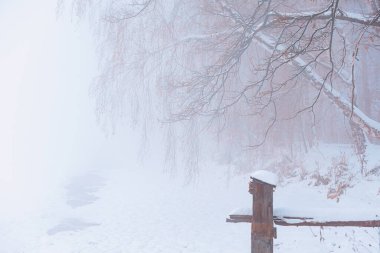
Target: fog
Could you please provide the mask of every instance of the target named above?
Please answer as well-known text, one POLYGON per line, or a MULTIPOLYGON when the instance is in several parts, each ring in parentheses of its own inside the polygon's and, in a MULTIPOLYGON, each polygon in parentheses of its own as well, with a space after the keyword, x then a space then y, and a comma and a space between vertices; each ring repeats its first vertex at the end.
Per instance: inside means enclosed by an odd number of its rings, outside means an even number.
POLYGON ((128 154, 134 153, 133 149, 128 152, 128 148, 133 146, 132 138, 127 131, 121 132, 116 136, 98 126, 92 102, 89 93, 89 86, 96 74, 97 60, 89 29, 85 22, 79 24, 68 15, 56 16, 56 1, 41 0, 37 1, 1 1, 0 6, 0 28, 2 32, 0 43, 0 73, 0 113, 1 117, 0 134, 0 195, 7 208, 2 208, 2 212, 12 213, 36 210, 46 203, 46 199, 53 195, 70 177, 87 171, 116 166, 122 166, 118 159, 128 160, 128 154))
MULTIPOLYGON (((269 128, 263 126, 264 119, 272 117, 270 113, 250 114, 254 107, 236 106, 206 130, 196 118, 202 111, 194 111, 195 118, 179 117, 179 121, 171 124, 163 124, 162 105, 154 100, 164 100, 165 107, 177 109, 188 95, 187 90, 169 98, 165 87, 176 86, 175 79, 182 80, 182 72, 175 73, 177 61, 173 58, 156 62, 149 54, 164 45, 170 47, 172 37, 159 27, 154 12, 147 12, 140 21, 129 27, 122 17, 120 22, 104 22, 102 14, 90 22, 84 11, 79 19, 73 15, 69 4, 57 14, 56 0, 4 0, 0 4, 0 167, 0 252, 56 253, 185 252, 249 252, 250 224, 226 224, 225 219, 231 210, 245 206, 251 206, 252 197, 247 192, 251 172, 260 169, 270 170, 279 176, 280 182, 275 193, 274 208, 278 204, 302 210, 307 206, 330 207, 340 209, 362 207, 380 211, 380 194, 379 183, 380 172, 379 146, 364 138, 359 144, 365 144, 363 153, 353 147, 348 130, 345 114, 321 98, 321 109, 312 113, 319 119, 316 125, 309 114, 303 114, 292 121, 280 120, 262 144, 263 151, 249 148, 263 129, 268 132, 269 128), (100 85, 94 95, 90 91, 94 84, 100 85), (97 116, 96 109, 105 111, 103 118, 97 116), (117 120, 104 125, 104 118, 117 120), (99 74, 104 74, 99 82, 94 82, 99 74), (169 75, 165 76, 165 67, 169 67, 169 75), (161 74, 170 81, 159 79, 161 74), (165 169, 164 160, 170 165, 165 169), (99 52, 104 54, 99 60, 99 52)), ((278 252, 378 252, 378 231, 354 229, 288 230, 284 227, 278 230, 279 237, 274 246, 278 252)), ((166 6, 167 2, 161 2, 173 15, 169 28, 180 33, 191 31, 202 32, 202 22, 193 27, 188 27, 188 10, 166 6), (178 17, 186 13, 183 21, 178 17)), ((294 88, 294 92, 286 92, 278 111, 287 115, 291 102, 307 94, 308 90, 294 88)), ((198 69, 197 54, 203 59, 210 51, 193 54, 191 43, 188 51, 175 57, 198 69), (186 52, 191 54, 191 60, 185 58, 186 52)), ((368 76, 368 64, 364 60, 358 76, 377 89, 378 77, 372 67, 368 76)), ((359 98, 372 106, 377 95, 368 100, 370 89, 359 98)), ((366 111, 371 117, 379 111, 373 106, 366 111)), ((95 3, 88 12, 105 7, 95 3)), ((202 16, 202 20, 212 22, 212 16, 202 16)), ((264 54, 264 50, 257 44, 254 49, 264 54)), ((188 7, 194 11, 199 7, 192 3, 188 7)), ((379 132, 377 122, 371 127, 379 132)), ((356 125, 351 131, 359 131, 356 125)))

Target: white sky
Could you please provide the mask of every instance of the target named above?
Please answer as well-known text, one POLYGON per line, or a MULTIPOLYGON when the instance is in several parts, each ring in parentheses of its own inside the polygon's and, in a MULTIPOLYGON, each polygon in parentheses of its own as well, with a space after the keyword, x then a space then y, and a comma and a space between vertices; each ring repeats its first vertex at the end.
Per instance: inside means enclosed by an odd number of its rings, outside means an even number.
POLYGON ((56 0, 0 0, 0 136, 0 201, 5 208, 0 208, 0 215, 17 215, 14 213, 36 210, 42 205, 48 205, 46 200, 62 189, 70 177, 89 171, 116 168, 132 168, 137 166, 136 155, 139 151, 137 143, 139 136, 127 129, 119 132, 114 136, 107 136, 97 124, 94 111, 93 100, 89 98, 89 86, 97 72, 98 61, 96 55, 93 37, 85 21, 72 21, 69 12, 56 19, 56 0))
POLYGON ((90 33, 85 23, 80 26, 67 15, 57 19, 55 10, 56 0, 38 0, 34 1, 22 0, 2 0, 0 4, 0 115, 0 198, 2 193, 7 194, 3 187, 9 186, 14 190, 20 191, 38 187, 45 188, 46 178, 50 179, 68 171, 77 169, 79 163, 83 163, 84 167, 89 165, 84 164, 91 160, 88 156, 94 155, 104 139, 103 134, 96 124, 94 112, 88 94, 88 87, 96 72, 97 62, 90 33))

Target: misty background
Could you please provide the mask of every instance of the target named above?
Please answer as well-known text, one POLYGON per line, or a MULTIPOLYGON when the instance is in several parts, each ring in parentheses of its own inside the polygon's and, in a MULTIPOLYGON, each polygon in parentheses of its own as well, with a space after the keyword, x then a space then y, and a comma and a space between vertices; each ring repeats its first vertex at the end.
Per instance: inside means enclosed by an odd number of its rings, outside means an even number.
MULTIPOLYGON (((188 93, 171 89, 187 72, 177 71, 176 65, 162 64, 177 62, 196 69, 206 66, 212 58, 212 43, 204 45, 196 41, 174 49, 167 55, 159 55, 161 62, 157 65, 155 50, 170 44, 172 39, 184 40, 215 27, 226 27, 224 21, 214 20, 197 9, 198 4, 170 1, 157 6, 160 13, 149 12, 130 26, 110 22, 119 15, 118 8, 107 10, 107 3, 86 7, 90 1, 74 1, 78 6, 65 3, 48 0, 0 2, 0 223, 0 253, 37 252, 72 253, 81 252, 166 252, 249 252, 250 228, 248 224, 225 224, 225 218, 233 208, 250 205, 251 197, 246 191, 250 172, 259 169, 269 169, 280 176, 280 183, 275 195, 277 203, 300 207, 316 205, 320 207, 351 208, 360 205, 367 208, 379 208, 379 183, 380 167, 378 140, 373 137, 361 141, 367 144, 363 154, 355 148, 355 126, 325 97, 321 97, 312 115, 307 113, 286 119, 313 99, 315 90, 305 86, 310 80, 304 76, 294 89, 285 90, 278 99, 278 120, 258 150, 249 146, 261 142, 273 115, 272 107, 268 107, 259 114, 251 113, 252 103, 241 103, 217 116, 211 123, 205 118, 195 117, 190 120, 185 115, 175 114, 188 93), (186 15, 199 17, 197 25, 187 26, 194 21, 186 15), (116 11, 114 16, 102 16, 104 10, 116 11), (176 116, 171 123, 167 116, 171 113, 176 116), (148 33, 140 32, 145 24, 148 33), (132 64, 131 73, 124 70, 132 64), (170 93, 178 96, 166 97, 170 93)), ((277 252, 378 252, 378 229, 308 229, 290 230, 279 228, 279 239, 274 243, 277 252)), ((379 97, 376 50, 371 48, 359 56, 357 80, 366 85, 358 87, 356 104, 374 121, 379 120, 379 97)), ((241 68, 231 82, 244 89, 244 82, 257 77, 247 68, 241 68)), ((251 56, 263 57, 266 53, 255 43, 241 62, 248 65, 251 56)), ((347 6, 354 11, 367 11, 360 2, 346 1, 347 6)), ((338 80, 344 99, 350 98, 350 88, 338 80)), ((202 116, 215 111, 211 102, 210 107, 198 112, 202 116)), ((222 46, 214 52, 224 52, 222 46)), ((279 76, 286 76, 287 68, 279 76)), ((344 68, 343 75, 350 74, 344 68)))
POLYGON ((44 203, 44 196, 57 189, 66 177, 102 167, 110 167, 112 162, 128 156, 128 151, 133 152, 133 137, 128 137, 107 135, 97 124, 92 101, 89 95, 89 86, 97 71, 97 61, 90 31, 87 27, 72 20, 70 15, 57 16, 55 1, 1 1, 0 12, 2 38, 0 42, 1 90, 0 97, 1 122, 0 141, 1 156, 0 163, 1 197, 6 199, 20 211, 37 206, 44 203))

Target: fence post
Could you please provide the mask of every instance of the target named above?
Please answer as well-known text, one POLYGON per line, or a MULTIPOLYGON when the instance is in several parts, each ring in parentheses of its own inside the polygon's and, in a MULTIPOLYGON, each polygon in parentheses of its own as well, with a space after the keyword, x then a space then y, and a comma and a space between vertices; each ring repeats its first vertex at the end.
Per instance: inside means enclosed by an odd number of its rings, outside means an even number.
POLYGON ((275 231, 273 225, 273 191, 275 186, 265 182, 259 180, 251 176, 251 180, 249 186, 249 192, 253 195, 251 233, 251 253, 273 253, 273 238, 275 235, 275 231))

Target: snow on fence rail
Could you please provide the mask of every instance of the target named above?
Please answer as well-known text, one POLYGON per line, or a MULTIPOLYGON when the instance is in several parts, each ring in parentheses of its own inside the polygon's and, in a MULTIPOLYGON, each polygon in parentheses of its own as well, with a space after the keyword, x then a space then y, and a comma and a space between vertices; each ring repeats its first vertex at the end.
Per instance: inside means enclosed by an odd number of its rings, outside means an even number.
MULTIPOLYGON (((370 210, 344 209, 346 210, 332 208, 320 209, 301 209, 279 208, 274 208, 273 215, 273 221, 275 225, 290 226, 344 226, 367 227, 380 227, 380 210, 370 210)), ((227 222, 236 223, 246 222, 251 223, 252 219, 252 208, 242 208, 234 211, 229 214, 229 218, 227 218, 227 222)))
POLYGON ((319 226, 323 227, 328 226, 340 227, 342 226, 365 227, 380 227, 380 210, 363 210, 319 209, 301 209, 281 208, 273 209, 273 192, 276 186, 277 178, 275 174, 265 171, 258 171, 251 175, 251 179, 249 185, 249 191, 253 197, 252 208, 243 208, 233 211, 226 220, 227 222, 236 223, 244 222, 251 223, 251 253, 273 253, 273 238, 277 238, 276 228, 273 227, 273 223, 277 225, 286 226, 319 226))

